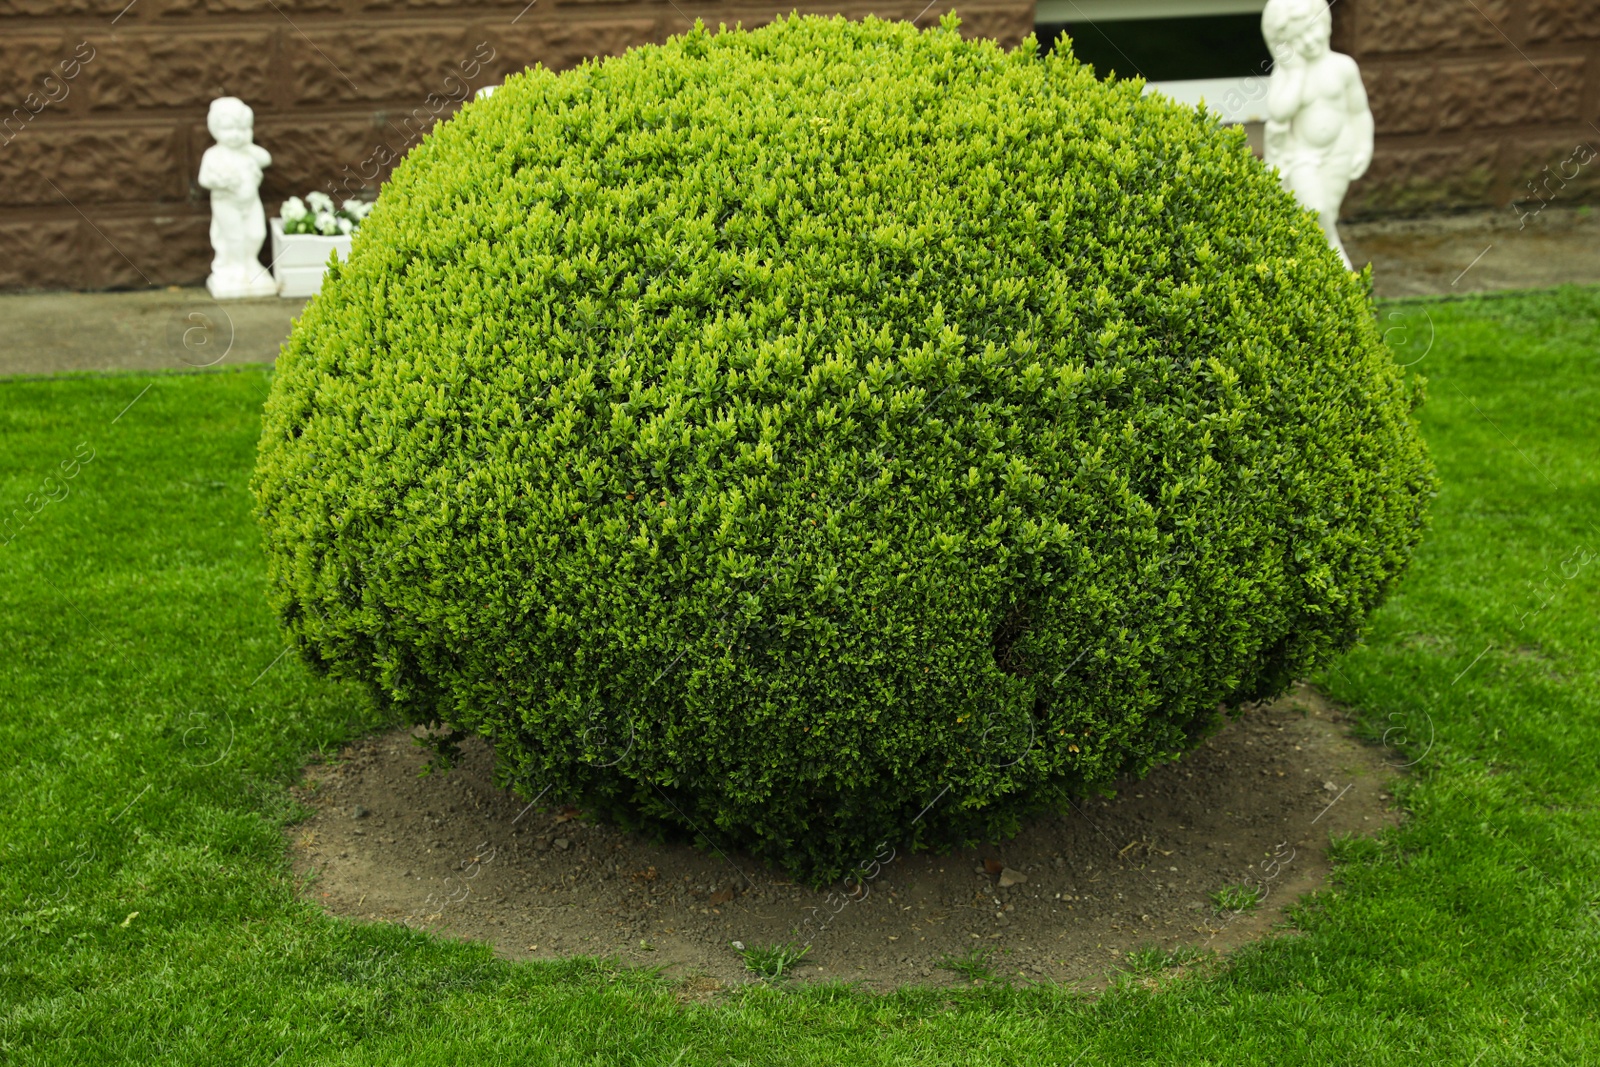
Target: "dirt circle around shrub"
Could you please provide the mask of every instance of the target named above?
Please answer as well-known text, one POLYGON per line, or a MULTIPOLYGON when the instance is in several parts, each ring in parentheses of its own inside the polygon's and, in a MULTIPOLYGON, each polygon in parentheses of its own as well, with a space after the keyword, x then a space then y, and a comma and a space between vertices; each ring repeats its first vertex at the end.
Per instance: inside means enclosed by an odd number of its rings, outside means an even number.
POLYGON ((1326 884, 1333 835, 1375 833, 1400 821, 1388 784, 1403 773, 1402 756, 1352 736, 1346 714, 1309 686, 1233 721, 1182 761, 1160 767, 1142 781, 1119 783, 1116 798, 1087 800, 1068 815, 1034 820, 1013 840, 943 855, 885 856, 862 887, 811 890, 743 856, 657 842, 588 820, 572 808, 527 803, 493 785, 490 750, 475 740, 449 773, 421 775, 427 756, 405 729, 365 738, 328 763, 310 766, 296 796, 314 813, 287 830, 292 859, 308 895, 336 917, 402 924, 444 936, 488 942, 505 959, 611 956, 628 965, 655 966, 703 991, 755 980, 738 949, 795 941, 811 945, 792 973, 795 981, 853 981, 881 991, 908 984, 966 984, 982 972, 948 966, 955 960, 981 961, 995 977, 1099 987, 1139 949, 1227 951, 1285 929, 1286 906, 1326 884), (1260 893, 1261 904, 1245 911, 1220 910, 1213 895, 1234 885, 1260 893))

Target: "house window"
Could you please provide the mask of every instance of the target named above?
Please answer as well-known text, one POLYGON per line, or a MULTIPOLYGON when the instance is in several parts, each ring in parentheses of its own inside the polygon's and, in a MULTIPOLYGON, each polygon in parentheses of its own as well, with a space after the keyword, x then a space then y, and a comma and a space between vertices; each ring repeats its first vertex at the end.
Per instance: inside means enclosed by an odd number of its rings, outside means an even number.
POLYGON ((1225 121, 1254 126, 1262 121, 1263 79, 1270 73, 1271 59, 1259 27, 1265 0, 1036 0, 1036 33, 1043 49, 1050 50, 1063 35, 1071 39, 1075 58, 1092 66, 1099 77, 1144 78, 1154 90, 1186 104, 1205 103, 1225 121))
POLYGON ((1075 56, 1095 69, 1097 76, 1143 77, 1150 81, 1167 81, 1240 77, 1266 74, 1271 61, 1260 31, 1260 13, 1135 20, 1069 22, 1037 27, 1041 45, 1050 48, 1064 35, 1070 38, 1075 56))

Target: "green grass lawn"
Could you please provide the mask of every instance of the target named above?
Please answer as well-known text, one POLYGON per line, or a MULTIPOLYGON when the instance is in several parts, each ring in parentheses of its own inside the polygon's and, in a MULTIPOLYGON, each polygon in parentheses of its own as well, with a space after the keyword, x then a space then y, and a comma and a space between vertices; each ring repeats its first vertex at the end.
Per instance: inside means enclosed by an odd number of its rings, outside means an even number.
POLYGON ((1427 1064, 1600 1063, 1600 639, 1600 290, 1566 290, 1384 308, 1399 352, 1430 380, 1424 427, 1443 479, 1431 531, 1401 591, 1378 617, 1367 641, 1318 681, 1417 762, 1397 791, 1411 817, 1398 832, 1340 844, 1337 883, 1296 910, 1296 931, 1155 989, 1129 980, 1096 1000, 1037 985, 875 996, 845 987, 755 988, 684 1006, 669 980, 595 961, 508 965, 478 946, 447 943, 399 927, 334 921, 297 897, 280 830, 295 814, 286 791, 306 758, 383 724, 350 689, 312 677, 289 655, 263 600, 263 569, 246 489, 269 371, 0 380, 0 505, 14 516, 0 541, 0 1062, 11 1064, 823 1064, 1427 1064))

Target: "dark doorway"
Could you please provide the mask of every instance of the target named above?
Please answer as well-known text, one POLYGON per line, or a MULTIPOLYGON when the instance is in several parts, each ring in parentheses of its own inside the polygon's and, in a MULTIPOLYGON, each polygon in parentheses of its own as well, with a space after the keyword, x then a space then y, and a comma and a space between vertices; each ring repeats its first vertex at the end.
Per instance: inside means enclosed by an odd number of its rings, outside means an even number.
POLYGON ((1041 24, 1035 28, 1043 51, 1051 51, 1063 35, 1071 40, 1073 53, 1080 61, 1090 64, 1101 79, 1114 73, 1119 77, 1141 76, 1150 81, 1162 81, 1237 77, 1270 73, 1270 57, 1260 31, 1260 17, 1257 13, 1195 17, 1041 24))

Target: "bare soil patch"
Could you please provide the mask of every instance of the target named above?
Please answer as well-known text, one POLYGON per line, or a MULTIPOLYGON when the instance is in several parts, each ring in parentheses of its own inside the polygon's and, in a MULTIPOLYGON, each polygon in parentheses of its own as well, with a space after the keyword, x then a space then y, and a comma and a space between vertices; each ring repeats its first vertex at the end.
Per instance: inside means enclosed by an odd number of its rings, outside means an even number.
POLYGON ((810 890, 742 855, 699 851, 687 844, 659 844, 590 820, 572 808, 529 806, 492 784, 492 753, 478 740, 464 747, 463 761, 450 773, 419 776, 428 756, 405 730, 364 739, 331 763, 310 767, 300 797, 315 813, 288 831, 294 865, 308 880, 306 893, 338 917, 400 923, 446 936, 487 941, 506 958, 604 955, 694 980, 697 991, 753 980, 733 942, 753 946, 803 939, 813 946, 795 973, 798 980, 852 980, 881 990, 912 983, 943 985, 968 982, 940 962, 984 952, 998 975, 1097 986, 1138 948, 1191 946, 1223 952, 1265 936, 1284 920, 1284 907, 1326 882, 1330 835, 1369 834, 1399 822, 1386 784, 1400 773, 1399 757, 1352 737, 1340 709, 1304 685, 1230 724, 1183 761, 1159 768, 1143 781, 1121 783, 1115 799, 1085 801, 1074 813, 1036 820, 1015 839, 947 855, 895 856, 861 889, 810 890), (1265 894, 1260 907, 1240 913, 1218 911, 1210 894, 1239 884, 1265 894))

